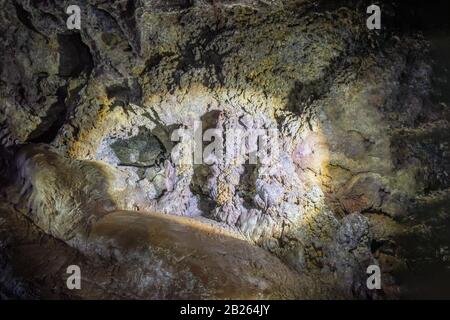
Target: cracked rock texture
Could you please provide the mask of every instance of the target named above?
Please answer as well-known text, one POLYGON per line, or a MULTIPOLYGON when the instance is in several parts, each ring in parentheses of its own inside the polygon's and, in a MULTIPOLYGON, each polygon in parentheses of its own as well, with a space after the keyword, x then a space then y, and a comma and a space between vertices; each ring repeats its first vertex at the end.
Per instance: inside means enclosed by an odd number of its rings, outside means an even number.
MULTIPOLYGON (((450 271, 450 168, 448 75, 450 39, 444 29, 422 27, 429 21, 419 6, 383 1, 383 28, 377 32, 366 29, 367 5, 364 1, 204 1, 78 0, 81 11, 81 30, 66 29, 68 1, 0 0, 0 52, 0 140, 1 144, 0 271, 0 298, 306 298, 363 298, 449 297, 450 271), (193 128, 197 122, 205 129, 243 132, 238 143, 243 144, 252 129, 274 130, 279 151, 265 163, 249 164, 249 155, 236 153, 229 162, 215 156, 193 166, 178 160, 190 140, 172 141, 174 130, 193 128), (70 263, 82 266, 82 290, 67 290, 65 270, 70 263), (381 266, 382 290, 368 290, 366 268, 373 264, 381 266)), ((217 140, 229 151, 229 139, 217 140)))

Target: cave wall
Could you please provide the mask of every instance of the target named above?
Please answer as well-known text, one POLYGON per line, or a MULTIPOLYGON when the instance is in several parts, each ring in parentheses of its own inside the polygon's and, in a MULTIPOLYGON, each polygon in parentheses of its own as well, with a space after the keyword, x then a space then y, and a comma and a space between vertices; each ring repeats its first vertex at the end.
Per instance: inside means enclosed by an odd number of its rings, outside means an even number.
POLYGON ((300 276, 323 277, 323 281, 310 285, 342 297, 368 298, 414 296, 429 272, 438 272, 448 280, 448 189, 449 185, 448 98, 435 90, 436 61, 430 58, 438 42, 414 28, 396 24, 400 12, 395 3, 383 2, 387 21, 379 32, 365 28, 366 3, 349 1, 78 1, 82 11, 82 30, 68 31, 65 25, 67 1, 2 1, 2 43, 0 128, 5 180, 11 183, 3 192, 5 207, 16 207, 44 232, 84 252, 76 240, 102 216, 118 209, 157 213, 213 220, 216 226, 239 234, 249 243, 256 244, 277 257, 300 276), (210 165, 184 165, 175 158, 185 142, 174 143, 170 138, 175 129, 192 127, 198 121, 204 127, 225 130, 276 129, 280 143, 278 157, 263 165, 248 165, 246 156, 237 156, 231 163, 213 159, 210 165), (383 291, 372 292, 365 287, 366 269, 369 264, 379 264, 383 273, 383 291))

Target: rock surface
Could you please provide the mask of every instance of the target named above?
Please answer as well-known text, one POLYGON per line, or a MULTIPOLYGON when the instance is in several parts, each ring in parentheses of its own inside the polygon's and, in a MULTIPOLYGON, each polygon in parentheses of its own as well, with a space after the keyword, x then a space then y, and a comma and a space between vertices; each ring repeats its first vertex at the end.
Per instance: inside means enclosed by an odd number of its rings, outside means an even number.
MULTIPOLYGON (((0 128, 3 202, 0 219, 0 268, 4 271, 0 284, 0 295, 7 297, 124 297, 134 281, 148 283, 131 292, 133 298, 227 297, 276 298, 387 298, 448 295, 449 271, 449 112, 448 79, 442 69, 449 68, 448 58, 439 55, 449 49, 448 35, 432 33, 413 24, 403 26, 397 21, 410 19, 403 6, 383 2, 383 29, 371 32, 365 25, 367 3, 354 1, 175 1, 78 1, 82 12, 82 30, 67 31, 65 10, 69 1, 1 1, 0 49, 4 54, 0 66, 0 128), (265 163, 249 164, 249 155, 235 154, 229 162, 212 156, 207 163, 187 165, 178 159, 191 140, 171 141, 175 129, 191 129, 198 122, 206 129, 245 132, 237 143, 243 144, 246 132, 259 129, 274 130, 279 152, 265 163), (59 283, 64 265, 80 258, 93 282, 77 296, 59 283), (41 236, 45 242, 41 252, 61 251, 61 258, 53 257, 56 277, 40 267, 41 260, 22 246, 1 246, 5 243, 35 243, 41 236), (371 291, 365 287, 366 267, 372 264, 381 265, 383 290, 371 291), (195 275, 192 279, 168 262, 173 255, 195 275), (142 252, 141 244, 170 251, 150 261, 151 250, 142 252), (151 262, 169 263, 162 275, 152 273, 151 262), (188 236, 192 227, 187 217, 193 218, 201 240, 188 236), (438 272, 443 288, 425 282, 438 272), (114 270, 104 261, 105 257, 120 260, 118 270, 114 270), (30 271, 38 269, 49 282, 41 284, 30 271), (111 285, 98 268, 120 279, 111 285), (191 250, 209 256, 203 260, 190 258, 191 250), (197 270, 199 260, 211 266, 211 271, 197 270), (146 212, 158 212, 182 218, 149 216, 146 212), (161 292, 149 294, 156 282, 161 280, 161 292), (218 241, 213 232, 234 234, 218 241), (20 259, 29 255, 32 263, 28 269, 20 259), (219 289, 219 276, 228 284, 219 289)), ((236 145, 227 138, 218 142, 228 151, 236 145)))

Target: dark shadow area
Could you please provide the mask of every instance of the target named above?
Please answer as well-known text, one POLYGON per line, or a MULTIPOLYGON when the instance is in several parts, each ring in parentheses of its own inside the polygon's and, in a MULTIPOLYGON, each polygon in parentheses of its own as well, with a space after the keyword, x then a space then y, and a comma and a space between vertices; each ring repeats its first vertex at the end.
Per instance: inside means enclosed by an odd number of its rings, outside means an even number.
POLYGON ((67 111, 67 107, 65 103, 65 100, 67 96, 67 91, 66 87, 62 87, 58 89, 56 94, 57 98, 57 102, 50 106, 46 116, 42 120, 38 127, 31 133, 28 139, 28 142, 35 143, 51 143, 55 138, 66 119, 67 111))
POLYGON ((59 75, 63 77, 77 77, 83 72, 89 75, 94 65, 92 57, 88 46, 84 44, 79 33, 75 33, 71 34, 58 34, 58 41, 60 48, 59 75))

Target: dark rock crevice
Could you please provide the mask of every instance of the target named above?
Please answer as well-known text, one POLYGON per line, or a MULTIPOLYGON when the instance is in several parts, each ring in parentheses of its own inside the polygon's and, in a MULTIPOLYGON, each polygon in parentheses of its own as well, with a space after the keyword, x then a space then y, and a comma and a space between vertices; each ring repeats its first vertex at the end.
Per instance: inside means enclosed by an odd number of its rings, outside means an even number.
POLYGON ((78 77, 83 72, 88 75, 89 75, 94 67, 94 62, 88 46, 83 43, 80 33, 74 33, 72 34, 58 34, 58 41, 60 48, 59 75, 63 77, 78 77))
POLYGON ((58 89, 56 95, 58 100, 48 109, 47 114, 41 121, 40 125, 31 133, 28 139, 28 142, 35 143, 50 143, 54 140, 57 135, 59 130, 66 121, 67 113, 67 106, 65 102, 67 95, 67 87, 62 87, 58 89))
POLYGON ((32 19, 29 12, 24 9, 17 1, 14 1, 14 4, 16 11, 17 16, 20 21, 25 27, 34 32, 40 34, 40 35, 45 37, 42 33, 37 30, 33 24, 32 19))

